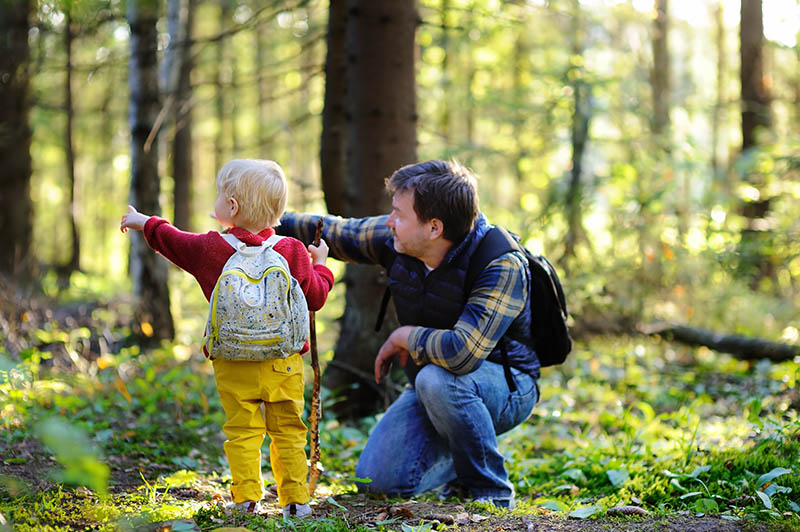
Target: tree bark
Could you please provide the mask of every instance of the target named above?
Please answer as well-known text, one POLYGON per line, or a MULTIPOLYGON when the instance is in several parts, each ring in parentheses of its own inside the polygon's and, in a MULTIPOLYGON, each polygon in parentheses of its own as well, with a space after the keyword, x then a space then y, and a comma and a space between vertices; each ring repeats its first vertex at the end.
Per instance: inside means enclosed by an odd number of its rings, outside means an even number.
MULTIPOLYGON (((770 107, 770 99, 765 82, 763 63, 763 17, 761 0, 741 0, 740 45, 740 69, 742 112, 742 153, 746 154, 760 144, 760 138, 771 128, 770 107)), ((746 180, 763 194, 759 198, 743 203, 742 213, 747 220, 746 227, 742 230, 740 245, 740 271, 745 274, 751 276, 753 288, 757 285, 761 278, 774 276, 774 268, 763 250, 768 247, 771 236, 765 221, 770 210, 770 199, 761 188, 763 178, 754 170, 747 170, 746 180)))
POLYGON ((763 55, 763 25, 762 0, 741 0, 740 42, 742 110, 742 151, 758 145, 758 137, 765 129, 769 129, 771 124, 770 111, 770 99, 764 78, 763 55))
POLYGON ((73 28, 71 6, 65 5, 65 25, 64 36, 65 58, 65 72, 64 101, 66 117, 64 137, 65 160, 69 191, 69 206, 68 219, 72 238, 71 245, 71 255, 65 269, 68 278, 69 273, 80 270, 80 237, 76 220, 77 205, 75 199, 76 186, 75 165, 75 157, 73 137, 74 125, 74 112, 72 92, 73 65, 72 60, 73 28))
POLYGON ((226 31, 230 16, 230 0, 221 0, 219 18, 219 32, 221 36, 216 43, 217 60, 215 66, 214 78, 216 86, 215 102, 216 106, 217 130, 215 145, 215 171, 217 171, 224 165, 229 154, 229 140, 233 139, 232 133, 229 129, 229 119, 226 83, 230 83, 230 66, 228 56, 228 35, 221 35, 226 31))
POLYGON ((0 273, 19 279, 29 279, 33 277, 34 263, 31 246, 33 227, 33 211, 30 193, 30 183, 32 170, 30 153, 31 133, 29 122, 30 101, 29 96, 29 74, 28 65, 30 58, 28 38, 30 24, 31 0, 0 1, 0 94, 0 162, 0 231, 0 273))
POLYGON ((715 46, 717 51, 716 78, 716 100, 713 111, 712 118, 712 167, 716 182, 723 181, 724 167, 720 153, 720 140, 722 136, 722 131, 725 102, 725 88, 727 64, 727 52, 725 44, 725 30, 723 12, 723 2, 719 0, 714 7, 715 46))
POLYGON ((330 0, 327 39, 327 51, 325 67, 325 88, 320 149, 321 181, 328 213, 347 216, 348 206, 352 203, 352 199, 346 196, 346 181, 347 177, 346 156, 347 122, 346 114, 347 96, 347 68, 345 43, 347 23, 347 0, 330 0))
MULTIPOLYGON (((348 4, 347 49, 347 96, 349 121, 347 140, 348 197, 350 201, 348 212, 351 216, 366 216, 387 213, 390 208, 390 200, 385 192, 384 179, 399 167, 416 161, 416 125, 417 121, 414 67, 414 37, 419 21, 414 0, 351 0, 348 4)), ((385 277, 376 266, 348 265, 345 275, 346 299, 340 334, 333 359, 369 373, 373 371, 374 359, 389 327, 385 326, 380 336, 373 331, 374 322, 385 286, 385 277)), ((372 411, 379 405, 380 399, 373 389, 360 385, 347 398, 337 411, 342 417, 359 416, 372 411)), ((331 389, 345 389, 353 384, 353 376, 332 366, 325 374, 325 385, 331 389)))
POLYGON ((668 47, 669 17, 668 0, 656 0, 656 17, 653 22, 653 36, 652 40, 653 60, 653 68, 651 74, 653 105, 653 113, 652 130, 660 147, 668 153, 671 147, 669 138, 671 98, 670 81, 670 59, 668 47))
MULTIPOLYGON (((127 7, 128 22, 130 27, 130 45, 129 80, 130 91, 129 116, 131 135, 131 203, 140 211, 149 214, 159 214, 161 210, 159 203, 158 142, 151 142, 149 150, 145 148, 146 141, 152 130, 160 110, 157 61, 157 24, 159 13, 159 0, 129 0, 127 7)), ((132 232, 131 269, 137 299, 135 308, 137 333, 154 340, 174 338, 174 327, 170 309, 170 300, 167 282, 167 263, 147 246, 140 232, 132 232)))
POLYGON ((191 48, 194 0, 169 0, 167 7, 168 31, 170 38, 170 45, 165 54, 164 77, 164 87, 173 100, 172 114, 174 123, 174 132, 171 147, 171 166, 174 183, 173 197, 174 205, 174 225, 184 230, 190 230, 191 209, 192 149, 191 74, 193 66, 191 48))
MULTIPOLYGON (((582 66, 571 66, 567 77, 571 80, 574 104, 571 133, 572 154, 569 186, 566 199, 566 205, 568 224, 568 232, 565 239, 564 259, 575 256, 575 248, 584 231, 582 223, 583 171, 583 161, 589 134, 589 130, 592 113, 591 104, 592 88, 585 78, 585 70, 582 66)), ((585 32, 580 14, 580 4, 576 1, 574 6, 575 12, 573 19, 573 56, 582 58, 586 47, 583 36, 585 32)), ((562 261, 565 271, 569 272, 568 261, 562 261)))

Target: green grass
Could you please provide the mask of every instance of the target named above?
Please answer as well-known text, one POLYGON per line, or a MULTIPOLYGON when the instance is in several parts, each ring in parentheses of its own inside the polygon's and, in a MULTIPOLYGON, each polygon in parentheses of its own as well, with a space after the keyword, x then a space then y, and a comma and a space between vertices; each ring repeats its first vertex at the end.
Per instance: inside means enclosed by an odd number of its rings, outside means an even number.
MULTIPOLYGON (((564 366, 544 369, 541 400, 530 420, 500 440, 519 498, 517 513, 556 513, 578 517, 602 517, 607 509, 619 505, 639 505, 655 515, 718 515, 725 519, 766 521, 786 526, 797 525, 800 512, 800 422, 798 418, 800 363, 749 364, 702 349, 692 350, 650 338, 594 338, 589 345, 580 344, 564 366)), ((55 482, 55 489, 38 492, 14 474, 0 475, 0 530, 29 530, 132 529, 143 523, 192 518, 204 530, 225 526, 244 526, 254 530, 354 530, 345 513, 305 523, 288 524, 278 519, 227 514, 211 502, 216 493, 226 496, 230 480, 223 453, 222 414, 209 364, 197 352, 196 345, 167 344, 143 353, 134 345, 62 370, 59 365, 76 354, 93 331, 62 331, 52 322, 26 332, 28 344, 15 363, 0 350, 0 403, 4 470, 23 467, 29 458, 19 451, 35 446, 54 458, 41 473, 55 482), (133 466, 127 477, 135 482, 125 490, 116 489, 108 474, 133 466)), ((359 426, 343 425, 328 416, 323 421, 322 443, 325 480, 333 495, 352 492, 355 463, 375 418, 364 419, 359 426)))

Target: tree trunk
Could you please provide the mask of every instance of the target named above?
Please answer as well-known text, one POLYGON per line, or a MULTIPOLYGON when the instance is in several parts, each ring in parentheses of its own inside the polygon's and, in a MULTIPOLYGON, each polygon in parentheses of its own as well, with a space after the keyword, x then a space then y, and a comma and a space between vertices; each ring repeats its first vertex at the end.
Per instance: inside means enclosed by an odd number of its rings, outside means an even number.
MULTIPOLYGON (((584 156, 588 139, 591 116, 592 112, 591 108, 592 88, 585 78, 585 69, 581 66, 571 66, 567 77, 571 80, 574 103, 571 137, 572 143, 572 152, 569 188, 567 192, 566 205, 568 224, 568 232, 565 239, 564 259, 575 256, 575 249, 577 244, 584 232, 582 221, 582 207, 583 187, 582 180, 584 156)), ((583 57, 586 45, 583 36, 585 32, 580 14, 580 4, 576 1, 574 6, 575 12, 573 19, 573 48, 572 53, 574 57, 583 57)), ((563 266, 568 273, 568 263, 565 259, 563 266)))
POLYGON ((164 87, 173 100, 172 114, 174 121, 174 131, 171 148, 171 166, 174 183, 173 197, 174 201, 174 225, 184 230, 190 230, 191 204, 192 154, 191 74, 192 68, 191 46, 194 0, 169 0, 167 7, 168 31, 170 38, 170 44, 165 54, 164 77, 164 87))
POLYGON ((445 152, 450 149, 450 135, 451 125, 450 106, 448 101, 451 83, 450 78, 451 74, 449 65, 451 52, 450 47, 448 16, 451 8, 449 0, 441 0, 440 12, 441 36, 441 47, 443 51, 443 55, 441 65, 441 79, 442 99, 439 103, 441 113, 439 117, 439 128, 445 152))
MULTIPOLYGON (((160 109, 157 61, 157 24, 159 12, 159 0, 129 0, 127 7, 128 22, 130 27, 130 44, 129 79, 130 91, 129 114, 131 133, 131 203, 140 211, 149 214, 160 214, 159 195, 158 154, 158 142, 151 142, 149 150, 144 147, 160 109)), ((150 250, 139 232, 132 232, 131 269, 137 301, 135 310, 137 333, 155 340, 174 338, 174 327, 170 310, 170 300, 167 282, 167 263, 150 250)))
POLYGON ((770 113, 770 101, 764 78, 763 61, 763 27, 762 0, 741 0, 740 42, 742 109, 742 150, 745 151, 750 148, 759 145, 758 135, 769 129, 771 124, 770 113))
POLYGON ((652 40, 653 58, 653 68, 651 74, 653 105, 653 113, 652 130, 661 149, 669 153, 670 147, 670 138, 669 140, 671 99, 670 82, 670 65, 668 45, 669 16, 668 7, 668 0, 656 0, 656 17, 653 22, 653 36, 652 40))
POLYGON ((65 8, 65 26, 64 35, 65 57, 65 71, 64 102, 66 118, 64 137, 65 160, 69 191, 69 209, 68 218, 72 239, 71 255, 65 269, 68 279, 69 273, 80 270, 80 238, 76 220, 76 214, 77 206, 75 200, 76 183, 75 174, 75 158, 73 138, 74 124, 74 113, 72 93, 72 77, 73 69, 72 58, 73 28, 71 8, 68 4, 65 8))
MULTIPOLYGON (((350 200, 349 215, 364 216, 386 213, 390 208, 390 200, 384 190, 384 179, 399 167, 416 161, 416 125, 417 121, 414 67, 414 46, 415 32, 419 21, 414 0, 350 0, 348 7, 347 45, 348 71, 347 95, 349 123, 347 140, 348 196, 350 200)), ((378 335, 372 330, 385 286, 385 278, 376 266, 348 265, 345 275, 346 299, 340 334, 335 350, 334 359, 369 374, 373 372, 374 358, 389 328, 385 326, 382 334, 378 335)), ((374 389, 361 384, 354 392, 350 393, 338 412, 340 416, 359 416, 374 410, 380 400, 374 389)), ((353 375, 334 366, 325 373, 325 384, 329 389, 345 389, 353 383, 353 375)))
MULTIPOLYGON (((216 48, 217 58, 215 66, 214 78, 216 86, 215 102, 216 106, 217 130, 215 145, 215 171, 219 170, 225 163, 229 155, 227 147, 232 137, 229 127, 229 118, 226 84, 230 82, 230 67, 227 48, 229 36, 222 35, 216 42, 216 48)), ((229 0, 221 0, 219 18, 219 34, 225 33, 230 17, 230 5, 229 0)))
POLYGON ((14 0, 0 2, 0 92, 0 164, 0 258, 0 272, 20 279, 32 278, 34 263, 31 246, 33 227, 33 211, 30 193, 30 183, 32 170, 30 153, 31 131, 29 124, 29 76, 28 65, 30 57, 28 39, 31 5, 30 0, 14 0))
POLYGON ((346 196, 346 147, 347 119, 346 115, 347 95, 347 70, 345 43, 347 23, 347 0, 330 0, 327 38, 327 51, 325 67, 325 88, 320 151, 321 181, 328 212, 335 215, 347 216, 348 207, 354 201, 346 196))
POLYGON ((714 8, 715 43, 717 53, 716 86, 716 100, 713 111, 712 120, 712 167, 717 184, 722 181, 725 170, 720 153, 720 143, 726 97, 725 92, 727 61, 727 53, 725 45, 725 30, 723 12, 723 3, 719 0, 714 8))
MULTIPOLYGON (((769 130, 771 124, 769 95, 765 84, 763 66, 763 21, 761 0, 741 0, 740 45, 741 64, 740 69, 742 109, 742 154, 746 153, 759 145, 760 138, 769 130)), ((745 179, 760 192, 760 196, 744 203, 742 213, 747 220, 746 226, 742 231, 740 245, 740 271, 745 274, 751 276, 753 286, 757 285, 760 279, 774 275, 774 269, 764 251, 769 245, 771 237, 766 219, 770 209, 770 198, 764 195, 766 191, 761 189, 763 178, 753 169, 748 169, 745 179)))

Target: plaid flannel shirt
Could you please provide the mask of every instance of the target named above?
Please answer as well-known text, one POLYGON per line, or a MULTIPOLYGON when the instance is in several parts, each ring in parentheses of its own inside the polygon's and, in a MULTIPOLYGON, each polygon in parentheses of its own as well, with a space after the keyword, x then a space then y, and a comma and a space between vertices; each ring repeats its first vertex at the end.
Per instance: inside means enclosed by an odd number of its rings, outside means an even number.
MULTIPOLYGON (((432 362, 456 374, 468 374, 486 359, 514 321, 525 309, 529 295, 529 276, 525 258, 520 252, 509 252, 493 260, 477 278, 463 311, 452 329, 435 329, 408 323, 414 327, 408 338, 408 348, 413 359, 419 366, 432 362)), ((323 238, 330 248, 330 256, 342 261, 358 263, 388 264, 396 253, 394 249, 392 231, 385 223, 388 218, 384 216, 346 219, 334 216, 324 216, 323 238)), ((311 242, 319 215, 286 213, 277 229, 277 233, 294 237, 304 242, 311 242)), ((453 247, 445 258, 446 263, 457 251, 458 245, 453 247)))

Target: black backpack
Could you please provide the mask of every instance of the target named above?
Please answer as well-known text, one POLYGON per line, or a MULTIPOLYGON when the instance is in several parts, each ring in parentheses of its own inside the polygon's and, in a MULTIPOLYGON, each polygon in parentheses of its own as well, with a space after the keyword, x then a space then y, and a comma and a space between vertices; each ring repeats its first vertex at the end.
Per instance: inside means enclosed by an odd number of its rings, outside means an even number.
MULTIPOLYGON (((527 258, 531 275, 529 302, 531 306, 531 348, 535 349, 542 368, 563 363, 573 347, 567 324, 568 311, 561 283, 553 266, 545 257, 533 254, 519 242, 518 238, 500 226, 495 226, 487 232, 474 254, 467 273, 465 293, 469 293, 477 278, 491 261, 510 251, 519 251, 527 258)), ((380 330, 391 294, 388 286, 382 300, 374 331, 380 330)), ((504 360, 506 375, 510 387, 514 390, 507 365, 504 360)), ((501 347, 505 352, 505 344, 501 342, 501 347)), ((387 271, 391 268, 391 264, 387 264, 387 271)))
POLYGON ((511 251, 519 251, 527 258, 531 275, 529 302, 531 306, 531 337, 533 341, 532 347, 536 352, 542 367, 557 365, 563 363, 573 347, 567 324, 568 311, 562 286, 553 265, 543 256, 534 254, 520 243, 518 238, 500 226, 494 226, 484 237, 474 255, 467 274, 466 285, 468 293, 477 278, 490 262, 501 255, 511 251))

